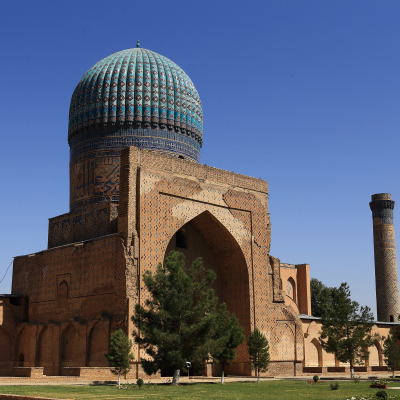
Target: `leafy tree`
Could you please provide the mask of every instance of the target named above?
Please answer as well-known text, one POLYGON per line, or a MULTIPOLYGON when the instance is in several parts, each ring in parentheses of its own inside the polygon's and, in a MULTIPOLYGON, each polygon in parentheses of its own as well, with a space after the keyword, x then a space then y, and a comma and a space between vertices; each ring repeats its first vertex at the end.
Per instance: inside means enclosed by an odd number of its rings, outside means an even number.
POLYGON ((251 364, 251 370, 255 369, 257 373, 258 378, 257 382, 260 383, 260 372, 267 372, 270 361, 269 344, 267 339, 256 327, 255 329, 248 338, 247 342, 248 350, 250 356, 251 364))
POLYGON ((331 288, 326 286, 320 281, 314 278, 312 278, 310 282, 311 299, 311 303, 312 315, 316 317, 322 317, 322 316, 331 303, 332 299, 332 293, 337 288, 331 288))
POLYGON ((384 360, 388 368, 393 374, 394 379, 395 370, 400 370, 400 349, 396 333, 396 329, 391 328, 389 334, 384 343, 384 347, 383 352, 384 356, 384 360))
POLYGON ((180 370, 186 371, 185 362, 191 360, 193 368, 197 368, 208 358, 212 342, 211 337, 216 315, 217 298, 210 286, 215 278, 214 272, 203 267, 201 258, 196 259, 189 268, 185 268, 185 257, 182 253, 172 251, 166 258, 164 264, 159 264, 154 275, 148 270, 143 275, 143 280, 151 296, 145 302, 145 308, 137 303, 132 320, 139 332, 133 334, 135 340, 145 351, 147 358, 141 360, 143 368, 147 374, 151 375, 162 369, 174 369, 173 385, 179 383, 180 370))
POLYGON ((224 384, 224 375, 225 365, 230 365, 237 355, 236 349, 244 341, 243 329, 239 324, 238 320, 234 314, 230 316, 225 303, 222 303, 219 308, 212 337, 214 341, 211 353, 213 357, 214 361, 222 363, 221 384, 224 384))
POLYGON ((125 333, 120 329, 111 335, 108 354, 105 354, 105 356, 108 360, 112 368, 111 372, 118 375, 118 385, 120 389, 120 382, 121 374, 127 374, 130 369, 130 364, 134 357, 131 351, 132 346, 132 342, 125 333))
POLYGON ((362 363, 369 353, 366 349, 376 340, 376 336, 371 336, 371 331, 373 324, 373 315, 369 307, 365 306, 360 306, 357 302, 350 300, 350 291, 347 283, 342 283, 340 287, 332 291, 332 302, 326 310, 322 317, 322 328, 320 336, 320 345, 329 353, 335 353, 339 361, 345 363, 350 363, 351 377, 354 378, 354 365, 362 363))

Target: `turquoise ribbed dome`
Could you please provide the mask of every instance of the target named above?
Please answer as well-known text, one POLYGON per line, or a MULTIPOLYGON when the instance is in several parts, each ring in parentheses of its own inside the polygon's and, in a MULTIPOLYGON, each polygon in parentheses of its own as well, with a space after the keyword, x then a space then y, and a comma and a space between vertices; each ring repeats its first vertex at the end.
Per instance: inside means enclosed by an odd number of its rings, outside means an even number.
MULTIPOLYGON (((89 139, 112 136, 117 137, 138 137, 138 147, 157 149, 152 145, 140 145, 140 138, 148 137, 171 141, 192 149, 184 149, 184 156, 198 161, 203 139, 202 134, 203 120, 201 102, 197 91, 190 78, 182 69, 169 59, 149 50, 141 48, 134 48, 121 51, 104 58, 87 71, 75 89, 70 104, 68 139, 72 153, 74 147, 89 139)), ((171 149, 165 152, 174 153, 174 148, 173 144, 171 149)), ((175 153, 180 155, 179 149, 175 153)))

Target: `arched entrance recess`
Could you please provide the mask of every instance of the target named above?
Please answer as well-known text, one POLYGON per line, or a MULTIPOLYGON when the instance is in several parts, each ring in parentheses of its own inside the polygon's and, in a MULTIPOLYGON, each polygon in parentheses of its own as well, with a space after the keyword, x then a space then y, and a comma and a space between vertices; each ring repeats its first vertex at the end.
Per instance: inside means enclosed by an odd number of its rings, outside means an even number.
POLYGON ((77 330, 71 323, 65 329, 61 337, 61 350, 60 354, 61 358, 60 363, 61 367, 70 367, 79 365, 79 351, 78 346, 79 338, 77 330))
POLYGON ((36 367, 44 367, 43 373, 46 375, 53 375, 53 363, 54 365, 53 356, 53 330, 47 326, 45 326, 40 333, 38 337, 37 343, 36 360, 36 367))
POLYGON ((87 351, 87 367, 106 367, 109 365, 107 360, 105 356, 108 352, 108 334, 104 326, 98 320, 95 324, 89 333, 87 351))
POLYGON ((14 366, 20 367, 22 362, 23 366, 31 366, 29 358, 29 351, 31 347, 31 338, 28 329, 25 327, 23 327, 17 336, 16 343, 16 349, 14 357, 15 358, 14 362, 14 366), (22 353, 22 358, 21 356, 22 353))
MULTIPOLYGON (((167 256, 171 250, 184 252, 186 258, 186 262, 189 266, 196 258, 202 257, 205 268, 214 270, 217 277, 213 284, 213 288, 220 302, 225 302, 230 313, 234 313, 243 329, 246 337, 251 333, 251 311, 248 267, 240 246, 230 232, 210 212, 205 211, 184 225, 176 232, 170 240, 165 253, 167 256), (181 247, 180 243, 185 243, 185 247, 181 247)), ((246 370, 249 362, 247 348, 245 343, 239 346, 234 364, 230 368, 230 373, 245 374, 251 372, 246 370)))
POLYGON ((12 342, 11 335, 5 329, 0 326, 0 376, 2 376, 10 374, 12 366, 12 342))

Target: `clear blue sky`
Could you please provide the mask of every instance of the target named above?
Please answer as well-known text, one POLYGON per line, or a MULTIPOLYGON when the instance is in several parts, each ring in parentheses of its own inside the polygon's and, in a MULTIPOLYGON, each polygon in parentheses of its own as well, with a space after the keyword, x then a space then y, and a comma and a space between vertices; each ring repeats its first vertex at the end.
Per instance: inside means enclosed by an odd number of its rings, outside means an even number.
MULTIPOLYGON (((13 1, 1 1, 0 23, 1 63, 0 127, 1 131, 0 164, 2 174, 0 275, 4 274, 13 257, 42 250, 47 247, 48 218, 68 212, 69 194, 67 126, 70 97, 81 76, 99 60, 117 51, 134 47, 138 38, 143 47, 168 57, 180 66, 192 79, 201 97, 204 115, 204 141, 201 163, 268 180, 270 185, 270 209, 272 224, 272 254, 287 263, 310 263, 311 275, 331 287, 347 281, 355 300, 376 310, 371 212, 368 204, 373 193, 388 192, 399 202, 395 210, 395 226, 400 236, 399 136, 400 124, 400 101, 400 2, 380 0, 248 1, 81 1, 13 1)), ((11 268, 0 287, 0 293, 10 293, 11 268)))

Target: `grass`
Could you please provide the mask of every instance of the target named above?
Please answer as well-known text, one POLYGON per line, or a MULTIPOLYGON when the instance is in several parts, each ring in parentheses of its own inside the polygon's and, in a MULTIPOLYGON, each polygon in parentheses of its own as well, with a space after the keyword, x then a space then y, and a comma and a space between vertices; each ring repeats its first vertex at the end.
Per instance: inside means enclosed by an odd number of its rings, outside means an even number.
MULTIPOLYGON (((43 385, 29 386, 0 386, 0 393, 49 397, 61 399, 92 400, 137 399, 161 400, 175 399, 181 400, 214 399, 235 399, 306 400, 322 400, 326 399, 337 400, 344 400, 352 396, 373 395, 380 389, 369 389, 370 382, 363 381, 356 383, 351 381, 341 382, 338 390, 330 391, 330 382, 313 384, 307 384, 306 381, 278 380, 258 383, 254 382, 239 382, 222 385, 214 383, 205 383, 183 384, 179 386, 161 385, 145 385, 141 390, 134 385, 128 385, 128 389, 119 389, 115 386, 61 386, 47 386, 43 385)), ((394 390, 389 394, 400 395, 400 391, 394 390)), ((399 382, 389 383, 389 386, 398 386, 399 382)))

